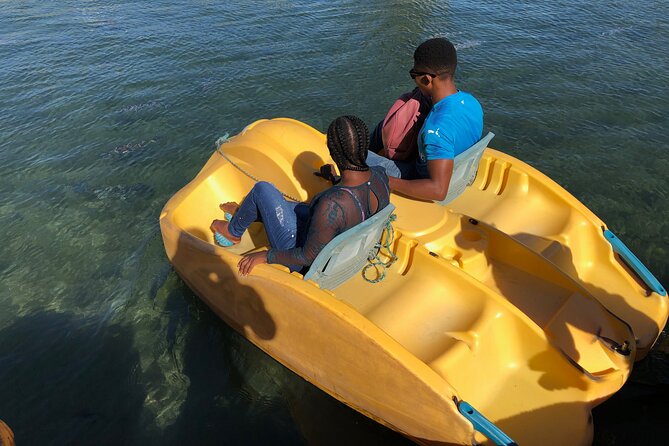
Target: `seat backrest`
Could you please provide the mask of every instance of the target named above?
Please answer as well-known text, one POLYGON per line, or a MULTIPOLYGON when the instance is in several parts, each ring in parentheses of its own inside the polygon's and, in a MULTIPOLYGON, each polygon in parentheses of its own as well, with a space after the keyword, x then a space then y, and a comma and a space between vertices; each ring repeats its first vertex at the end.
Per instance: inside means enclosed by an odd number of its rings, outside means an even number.
POLYGON ((323 248, 314 261, 304 277, 305 280, 314 280, 321 288, 331 290, 342 284, 354 275, 360 272, 367 262, 370 255, 376 254, 376 245, 380 240, 387 223, 395 207, 390 203, 384 208, 363 222, 338 235, 323 248))
POLYGON ((453 172, 446 197, 437 203, 444 205, 449 203, 463 193, 466 187, 472 184, 476 176, 479 164, 483 153, 488 144, 495 135, 491 131, 488 134, 472 146, 460 154, 455 157, 454 162, 453 172))

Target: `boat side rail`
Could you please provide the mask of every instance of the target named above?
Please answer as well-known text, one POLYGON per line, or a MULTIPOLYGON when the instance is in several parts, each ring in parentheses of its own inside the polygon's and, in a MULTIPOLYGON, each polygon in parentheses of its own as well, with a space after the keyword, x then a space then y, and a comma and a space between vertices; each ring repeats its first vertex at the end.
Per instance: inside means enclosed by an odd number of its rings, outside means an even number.
POLYGON ((519 446, 516 442, 482 414, 478 411, 470 404, 464 401, 456 402, 459 411, 467 420, 471 422, 475 430, 484 434, 489 439, 499 446, 519 446))
POLYGON ((651 291, 660 295, 661 296, 666 296, 667 292, 654 275, 650 271, 626 245, 611 231, 607 229, 603 229, 604 236, 611 245, 613 250, 623 261, 651 291))

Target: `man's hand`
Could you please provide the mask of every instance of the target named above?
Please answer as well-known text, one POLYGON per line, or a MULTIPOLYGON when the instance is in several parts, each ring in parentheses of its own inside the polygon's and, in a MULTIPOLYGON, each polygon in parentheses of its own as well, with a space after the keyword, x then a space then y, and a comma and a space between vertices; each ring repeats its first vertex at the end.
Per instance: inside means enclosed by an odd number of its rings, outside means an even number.
POLYGON ((253 269, 256 265, 261 264, 267 264, 267 255, 268 251, 261 251, 253 253, 244 255, 237 265, 239 269, 239 274, 242 276, 247 276, 253 269))

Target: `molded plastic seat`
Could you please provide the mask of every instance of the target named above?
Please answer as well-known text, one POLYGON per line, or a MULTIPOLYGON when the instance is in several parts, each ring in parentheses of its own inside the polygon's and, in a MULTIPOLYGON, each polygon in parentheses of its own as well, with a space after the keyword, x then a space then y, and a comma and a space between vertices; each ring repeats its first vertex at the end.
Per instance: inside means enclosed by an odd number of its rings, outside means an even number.
POLYGON ((460 154, 455 157, 454 162, 453 172, 446 197, 441 201, 436 202, 442 205, 446 205, 463 193, 466 187, 472 184, 476 176, 479 164, 483 153, 488 144, 495 135, 491 131, 488 134, 472 146, 460 154))
POLYGON ((361 271, 367 262, 369 257, 375 255, 378 249, 377 244, 380 240, 383 232, 395 208, 390 202, 387 206, 365 221, 338 235, 323 248, 314 261, 304 278, 306 280, 314 280, 321 288, 331 290, 345 282, 350 278, 361 271))

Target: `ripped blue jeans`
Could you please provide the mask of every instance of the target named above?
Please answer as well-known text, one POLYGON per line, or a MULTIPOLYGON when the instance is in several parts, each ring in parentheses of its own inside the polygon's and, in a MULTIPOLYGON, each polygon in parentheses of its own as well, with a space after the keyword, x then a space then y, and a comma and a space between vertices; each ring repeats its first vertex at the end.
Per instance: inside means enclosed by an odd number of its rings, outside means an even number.
MULTIPOLYGON (((228 230, 232 236, 241 237, 251 224, 256 221, 262 221, 271 247, 278 250, 287 250, 299 246, 303 246, 306 236, 309 217, 309 204, 287 201, 273 184, 266 182, 257 182, 241 203, 240 207, 229 223, 228 230)), ((298 270, 302 267, 295 269, 291 266, 291 270, 298 270)))

